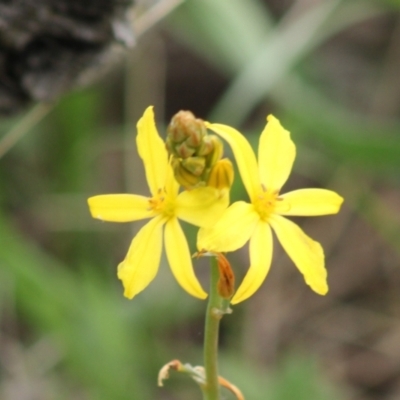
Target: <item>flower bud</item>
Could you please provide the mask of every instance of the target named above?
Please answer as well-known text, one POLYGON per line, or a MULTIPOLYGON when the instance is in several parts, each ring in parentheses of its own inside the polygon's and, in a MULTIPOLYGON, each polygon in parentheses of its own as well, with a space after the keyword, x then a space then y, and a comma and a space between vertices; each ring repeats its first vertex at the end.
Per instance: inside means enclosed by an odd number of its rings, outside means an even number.
POLYGON ((211 170, 207 182, 207 186, 210 186, 220 190, 226 189, 230 189, 232 185, 234 178, 234 173, 233 166, 230 160, 226 158, 217 161, 211 170))
POLYGON ((214 149, 214 143, 212 137, 216 135, 208 135, 204 137, 200 145, 197 150, 197 155, 202 156, 206 156, 210 154, 214 149))
POLYGON ((203 139, 207 132, 204 121, 200 119, 196 119, 192 113, 188 111, 180 111, 174 115, 167 129, 167 148, 170 153, 181 158, 189 157, 195 153, 199 146, 201 146, 203 139))
POLYGON ((225 256, 221 253, 217 253, 217 262, 219 270, 219 274, 220 276, 217 285, 218 294, 225 299, 229 299, 233 296, 234 292, 235 278, 234 274, 229 262, 225 256))
POLYGON ((191 157, 184 159, 181 161, 181 165, 188 171, 197 177, 200 177, 203 173, 205 169, 206 160, 202 157, 191 157))
POLYGON ((175 179, 186 189, 192 189, 199 186, 207 184, 220 189, 228 188, 231 186, 233 178, 233 170, 232 166, 228 160, 219 163, 223 153, 223 142, 215 135, 208 135, 205 123, 202 119, 196 119, 192 113, 188 111, 179 111, 172 119, 167 129, 166 147, 171 157, 171 164, 173 168, 175 179))
POLYGON ((213 135, 208 135, 207 138, 210 143, 210 146, 211 150, 208 154, 207 161, 207 165, 211 167, 218 161, 220 160, 223 154, 223 144, 222 142, 217 136, 213 135))
POLYGON ((185 159, 192 156, 195 152, 195 149, 188 146, 186 142, 187 141, 185 141, 180 144, 176 145, 174 148, 174 150, 176 154, 179 158, 185 159))
POLYGON ((197 176, 186 169, 182 164, 177 158, 172 158, 172 166, 175 178, 180 185, 186 189, 192 189, 201 185, 202 181, 201 177, 197 176))

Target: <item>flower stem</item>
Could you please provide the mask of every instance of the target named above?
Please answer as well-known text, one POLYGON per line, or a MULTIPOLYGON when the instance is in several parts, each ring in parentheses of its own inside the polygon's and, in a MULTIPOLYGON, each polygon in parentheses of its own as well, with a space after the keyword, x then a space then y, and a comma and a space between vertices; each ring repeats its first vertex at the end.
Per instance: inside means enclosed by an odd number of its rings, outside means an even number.
POLYGON ((219 278, 219 273, 216 257, 210 257, 211 263, 210 286, 210 290, 205 322, 204 353, 204 363, 206 379, 205 387, 203 387, 203 392, 204 400, 220 400, 220 389, 218 379, 218 348, 219 326, 223 313, 220 309, 222 300, 217 291, 217 285, 219 278))

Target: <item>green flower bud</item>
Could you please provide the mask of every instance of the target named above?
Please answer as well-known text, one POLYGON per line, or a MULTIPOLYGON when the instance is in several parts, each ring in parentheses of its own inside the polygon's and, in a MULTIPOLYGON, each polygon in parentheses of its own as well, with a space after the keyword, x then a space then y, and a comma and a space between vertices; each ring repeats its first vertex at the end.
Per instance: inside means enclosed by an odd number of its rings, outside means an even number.
POLYGON ((223 154, 223 144, 222 142, 217 136, 213 135, 209 135, 208 138, 212 146, 212 149, 207 158, 207 165, 211 167, 212 168, 221 158, 223 154))
POLYGON ((204 121, 200 119, 196 119, 192 113, 188 111, 180 111, 173 117, 167 129, 167 149, 172 154, 184 158, 189 157, 194 154, 197 149, 202 143, 202 141, 207 132, 204 121))
POLYGON ((192 148, 188 146, 186 141, 176 146, 175 149, 176 154, 178 157, 183 159, 191 157, 195 152, 195 149, 192 148))
POLYGON ((232 184, 233 176, 233 170, 232 165, 228 166, 228 159, 217 166, 223 154, 223 142, 215 135, 208 135, 204 121, 196 118, 190 111, 179 111, 172 119, 167 129, 166 147, 171 157, 171 162, 176 180, 184 187, 188 189, 207 184, 211 186, 227 188, 232 184))
POLYGON ((172 167, 174 172, 174 176, 177 181, 180 185, 186 189, 192 189, 201 185, 202 181, 201 177, 195 175, 186 169, 177 158, 172 158, 172 167))
POLYGON ((203 173, 205 169, 205 167, 206 161, 204 157, 190 157, 181 161, 181 165, 188 171, 197 177, 200 177, 203 173))
POLYGON ((197 150, 197 155, 202 156, 206 156, 210 154, 213 151, 214 147, 214 143, 212 137, 215 135, 208 135, 204 137, 201 144, 200 145, 197 150))

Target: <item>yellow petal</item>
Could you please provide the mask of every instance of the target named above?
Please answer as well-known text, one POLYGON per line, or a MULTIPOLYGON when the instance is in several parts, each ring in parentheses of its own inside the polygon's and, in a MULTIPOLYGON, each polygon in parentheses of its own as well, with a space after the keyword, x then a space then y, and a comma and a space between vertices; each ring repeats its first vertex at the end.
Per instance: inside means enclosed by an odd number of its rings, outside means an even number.
POLYGON ((258 153, 258 161, 259 165, 260 181, 269 192, 279 192, 290 174, 296 153, 296 148, 290 137, 290 133, 282 127, 279 121, 270 114, 267 118, 267 124, 260 137, 258 153))
POLYGON ((264 281, 270 268, 272 256, 273 245, 271 228, 268 224, 260 220, 250 240, 250 267, 243 281, 232 299, 231 303, 234 304, 238 303, 246 299, 255 293, 264 281))
POLYGON ((138 233, 133 239, 126 257, 124 261, 119 264, 118 269, 118 278, 122 281, 124 288, 124 296, 131 299, 137 294, 146 288, 156 275, 159 267, 162 248, 162 227, 165 220, 160 216, 149 221, 138 233))
POLYGON ((250 199, 252 199, 260 192, 260 183, 256 158, 254 152, 249 143, 243 135, 232 127, 220 124, 211 124, 206 122, 207 128, 211 130, 228 142, 231 147, 235 157, 243 183, 249 195, 250 199))
POLYGON ((176 279, 183 289, 193 296, 204 300, 207 296, 207 294, 202 288, 194 273, 191 256, 186 239, 177 219, 178 218, 172 218, 166 223, 165 230, 165 247, 168 261, 172 271, 176 279))
POLYGON ((168 165, 168 157, 164 142, 158 134, 155 124, 154 117, 153 107, 149 106, 145 111, 142 117, 137 124, 137 128, 138 132, 137 139, 138 152, 143 161, 147 180, 151 194, 156 195, 159 189, 164 189, 168 165))
POLYGON ((204 227, 208 227, 214 224, 228 206, 229 204, 229 190, 220 191, 212 187, 201 187, 188 191, 184 191, 180 193, 176 201, 176 214, 178 218, 197 226, 204 227))
POLYGON ((276 202, 275 212, 282 215, 301 216, 313 216, 335 214, 338 212, 343 201, 343 198, 333 191, 322 189, 299 189, 280 196, 280 201, 276 202))
POLYGON ((278 215, 272 215, 269 221, 277 236, 282 246, 303 275, 306 283, 317 293, 324 296, 328 291, 327 278, 327 272, 324 266, 324 255, 323 250, 320 244, 309 237, 295 224, 287 219, 278 215))
POLYGON ((179 184, 175 178, 174 175, 173 169, 170 162, 169 161, 166 167, 166 173, 165 188, 166 192, 170 197, 175 199, 177 197, 179 190, 179 184))
POLYGON ((254 211, 253 205, 242 201, 234 203, 228 207, 216 224, 211 228, 201 228, 198 233, 197 246, 199 250, 205 250, 217 252, 223 252, 234 251, 243 246, 251 237, 257 224, 260 219, 259 214, 254 211))
POLYGON ((109 195, 101 195, 90 197, 88 200, 89 209, 93 218, 99 219, 104 221, 119 222, 126 222, 139 220, 151 217, 155 214, 149 209, 149 199, 143 196, 127 194, 111 194, 109 195))

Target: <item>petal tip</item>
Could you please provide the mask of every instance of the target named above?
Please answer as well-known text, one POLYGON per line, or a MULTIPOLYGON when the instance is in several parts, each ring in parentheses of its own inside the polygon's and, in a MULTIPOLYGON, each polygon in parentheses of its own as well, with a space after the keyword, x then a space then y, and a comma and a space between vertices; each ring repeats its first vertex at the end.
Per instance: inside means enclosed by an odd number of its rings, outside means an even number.
POLYGON ((150 105, 145 109, 144 114, 154 114, 154 106, 152 105, 150 105))
POLYGON ((314 292, 315 292, 320 295, 323 296, 327 295, 329 291, 329 287, 326 285, 324 285, 324 286, 316 288, 313 288, 314 292))
POLYGON ((235 305, 247 299, 249 297, 239 296, 238 296, 235 294, 232 299, 230 303, 233 305, 235 305))
POLYGON ((123 294, 125 298, 129 299, 127 300, 131 300, 133 299, 135 295, 131 293, 126 289, 124 290, 124 294, 123 294))
POLYGON ((203 292, 198 294, 198 296, 195 296, 202 300, 204 300, 208 297, 208 293, 207 293, 203 291, 203 292))
POLYGON ((306 283, 310 286, 313 291, 319 295, 324 296, 328 293, 329 289, 326 279, 327 278, 323 279, 314 279, 313 281, 309 282, 306 281, 306 283))

